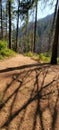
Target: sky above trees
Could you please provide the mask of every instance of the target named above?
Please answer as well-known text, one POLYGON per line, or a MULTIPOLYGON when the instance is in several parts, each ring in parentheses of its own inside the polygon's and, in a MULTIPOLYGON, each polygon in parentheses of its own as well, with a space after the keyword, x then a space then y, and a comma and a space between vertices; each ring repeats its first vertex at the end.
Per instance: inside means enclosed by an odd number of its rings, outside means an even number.
MULTIPOLYGON (((41 1, 39 1, 38 4, 37 19, 37 20, 45 17, 48 15, 49 15, 53 13, 55 9, 56 0, 48 0, 45 4, 45 1, 43 4, 43 0, 41 1), (52 5, 53 5, 53 6, 52 7, 52 5)), ((29 22, 30 21, 34 21, 35 19, 35 13, 33 16, 33 12, 30 12, 29 22)), ((19 26, 22 26, 21 17, 19 20, 19 26)), ((15 5, 17 9, 17 2, 15 0, 15 5)), ((14 23, 16 26, 16 20, 15 18, 14 23)))
POLYGON ((53 7, 52 4, 52 0, 49 0, 49 2, 42 4, 44 3, 39 1, 38 4, 38 12, 37 19, 40 19, 46 17, 48 15, 52 14, 53 13, 55 8, 56 0, 53 1, 53 7))

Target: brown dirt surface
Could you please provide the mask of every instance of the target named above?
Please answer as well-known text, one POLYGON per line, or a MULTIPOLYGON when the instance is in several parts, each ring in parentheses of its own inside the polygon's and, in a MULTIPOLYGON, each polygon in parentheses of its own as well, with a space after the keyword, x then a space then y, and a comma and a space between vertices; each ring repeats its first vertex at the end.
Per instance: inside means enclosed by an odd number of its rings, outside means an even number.
POLYGON ((55 66, 48 64, 40 64, 28 57, 26 57, 22 55, 17 55, 16 57, 10 58, 6 60, 2 61, 0 61, 0 130, 59 130, 59 65, 53 65, 55 66))

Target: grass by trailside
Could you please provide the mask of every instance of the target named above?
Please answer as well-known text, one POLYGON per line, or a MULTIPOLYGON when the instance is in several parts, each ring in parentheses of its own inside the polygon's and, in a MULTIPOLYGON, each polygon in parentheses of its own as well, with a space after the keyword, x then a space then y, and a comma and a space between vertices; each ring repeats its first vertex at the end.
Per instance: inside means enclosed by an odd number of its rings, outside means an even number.
POLYGON ((57 61, 59 65, 59 58, 57 58, 57 61))
MULTIPOLYGON (((51 58, 51 54, 49 52, 37 54, 38 53, 27 52, 23 54, 25 55, 23 56, 27 56, 30 57, 35 60, 41 63, 50 63, 51 58)), ((16 56, 16 52, 15 52, 7 47, 8 46, 8 42, 7 42, 4 40, 0 40, 0 60, 1 60, 11 57, 16 56)), ((57 58, 58 63, 59 65, 59 58, 57 58)))
POLYGON ((44 62, 42 63, 46 62, 49 63, 50 62, 50 58, 51 58, 48 53, 42 53, 38 54, 30 52, 24 53, 25 56, 28 56, 34 59, 35 60, 37 60, 39 62, 44 62))
MULTIPOLYGON (((24 53, 24 56, 27 56, 33 58, 35 60, 36 60, 41 63, 50 63, 51 59, 51 54, 46 52, 47 53, 42 53, 38 54, 30 52, 26 52, 28 53, 24 53)), ((57 58, 57 61, 59 65, 59 58, 57 58)))
POLYGON ((16 55, 16 52, 15 52, 7 47, 8 43, 7 42, 3 40, 4 41, 0 40, 0 60, 4 59, 8 57, 11 57, 16 55))
POLYGON ((7 48, 6 49, 2 49, 0 52, 0 59, 3 59, 9 57, 15 56, 16 54, 14 51, 7 48))

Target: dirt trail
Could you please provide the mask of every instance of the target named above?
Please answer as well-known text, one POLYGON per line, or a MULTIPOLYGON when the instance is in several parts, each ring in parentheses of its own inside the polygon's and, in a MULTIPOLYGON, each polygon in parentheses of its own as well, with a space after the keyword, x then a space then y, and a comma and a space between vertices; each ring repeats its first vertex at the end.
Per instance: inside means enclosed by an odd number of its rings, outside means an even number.
POLYGON ((24 57, 23 55, 16 55, 18 56, 2 61, 0 61, 0 130, 59 130, 59 65, 53 66, 52 66, 48 64, 43 64, 41 65, 39 64, 35 61, 28 57, 24 57))
POLYGON ((28 64, 37 63, 29 57, 24 56, 20 54, 21 55, 18 55, 15 57, 10 58, 3 61, 0 61, 0 69, 12 67, 15 67, 20 66, 26 64, 28 64))

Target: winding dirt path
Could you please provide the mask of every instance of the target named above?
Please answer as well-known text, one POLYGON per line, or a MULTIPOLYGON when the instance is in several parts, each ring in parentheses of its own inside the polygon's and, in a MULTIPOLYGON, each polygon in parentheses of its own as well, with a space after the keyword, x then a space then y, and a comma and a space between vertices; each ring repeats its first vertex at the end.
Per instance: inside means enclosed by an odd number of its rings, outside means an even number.
POLYGON ((2 61, 0 61, 0 130, 59 130, 59 65, 53 66, 52 66, 48 64, 39 64, 35 61, 28 57, 26 57, 22 55, 16 55, 18 56, 2 61))

